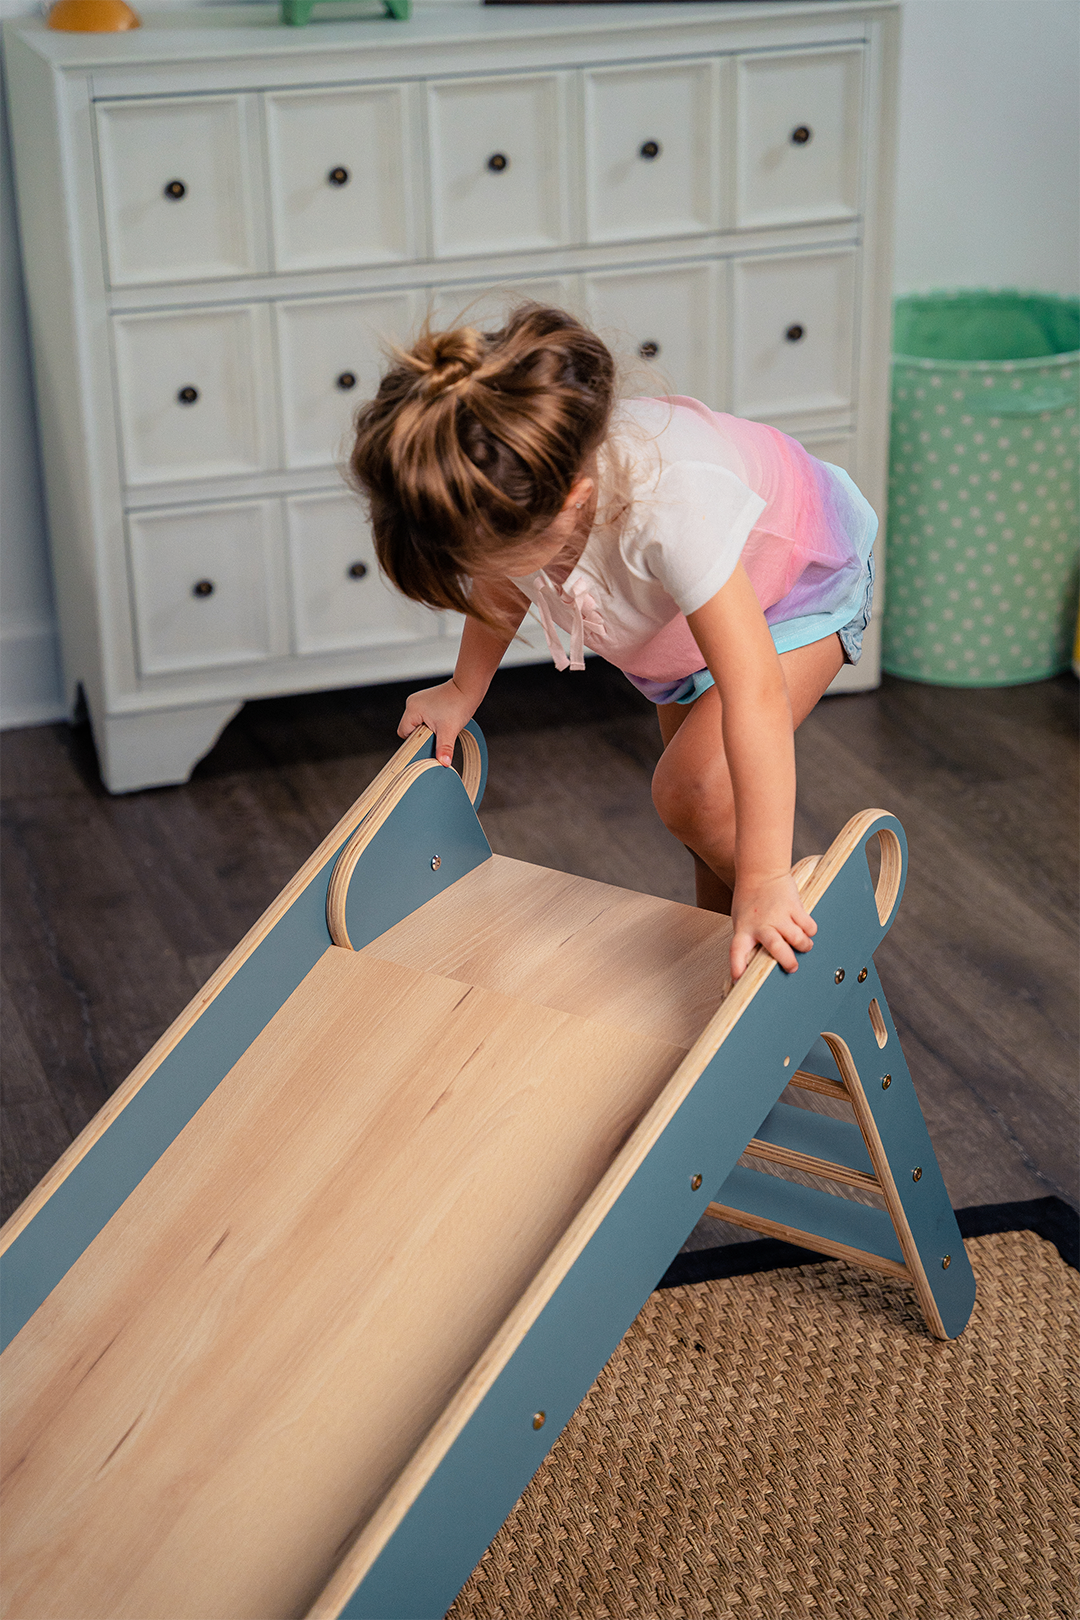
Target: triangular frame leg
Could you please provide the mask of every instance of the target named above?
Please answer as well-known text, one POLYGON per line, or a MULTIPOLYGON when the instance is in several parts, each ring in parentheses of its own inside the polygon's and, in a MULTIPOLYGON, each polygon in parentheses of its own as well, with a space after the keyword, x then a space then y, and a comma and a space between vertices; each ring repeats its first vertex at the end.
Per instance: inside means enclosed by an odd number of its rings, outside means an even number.
POLYGON ((929 1330, 936 1338, 953 1339, 964 1329, 974 1303, 975 1282, 904 1056, 872 962, 857 977, 865 995, 845 1003, 845 1015, 822 1030, 838 1079, 800 1069, 791 1083, 850 1103, 857 1127, 779 1102, 746 1150, 748 1155, 834 1182, 881 1194, 886 1210, 736 1165, 709 1207, 708 1214, 817 1251, 848 1259, 905 1280, 913 1286, 929 1330))

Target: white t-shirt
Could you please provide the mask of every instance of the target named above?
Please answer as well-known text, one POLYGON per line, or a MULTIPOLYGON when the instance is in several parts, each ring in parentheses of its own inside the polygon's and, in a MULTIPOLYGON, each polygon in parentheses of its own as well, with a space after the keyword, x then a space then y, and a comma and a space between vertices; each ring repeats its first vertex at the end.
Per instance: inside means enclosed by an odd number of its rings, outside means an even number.
POLYGON ((868 602, 872 579, 869 556, 878 524, 874 512, 844 471, 815 459, 798 443, 772 427, 713 412, 695 400, 679 398, 629 400, 619 407, 599 459, 598 516, 579 561, 563 578, 553 569, 515 581, 539 613, 557 667, 582 668, 585 645, 640 681, 667 683, 702 669, 703 659, 685 618, 718 593, 741 559, 780 652, 809 643, 843 628, 868 602), (557 625, 570 635, 569 661, 554 630, 557 625))
POLYGON ((702 661, 684 617, 706 603, 729 579, 766 502, 746 485, 743 460, 735 444, 718 433, 702 407, 700 416, 687 401, 636 399, 620 404, 602 454, 597 520, 577 564, 561 583, 543 572, 514 581, 537 609, 558 667, 583 668, 583 645, 620 667, 643 676, 666 677, 674 660, 698 668, 702 661), (571 656, 568 661, 550 628, 549 619, 571 635, 571 656), (616 497, 624 508, 614 521, 603 520, 616 497))

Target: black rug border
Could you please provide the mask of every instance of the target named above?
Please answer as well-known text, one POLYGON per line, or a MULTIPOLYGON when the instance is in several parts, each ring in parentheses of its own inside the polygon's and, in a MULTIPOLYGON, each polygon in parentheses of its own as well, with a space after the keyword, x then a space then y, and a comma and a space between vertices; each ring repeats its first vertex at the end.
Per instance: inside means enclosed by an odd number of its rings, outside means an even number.
MULTIPOLYGON (((1080 1214, 1060 1197, 1049 1196, 1032 1200, 972 1206, 955 1211, 961 1234, 965 1239, 1018 1230, 1031 1231, 1053 1244, 1064 1262, 1074 1270, 1080 1270, 1080 1214)), ((835 1258, 776 1239, 765 1238, 678 1254, 657 1285, 657 1290, 831 1260, 835 1258)))

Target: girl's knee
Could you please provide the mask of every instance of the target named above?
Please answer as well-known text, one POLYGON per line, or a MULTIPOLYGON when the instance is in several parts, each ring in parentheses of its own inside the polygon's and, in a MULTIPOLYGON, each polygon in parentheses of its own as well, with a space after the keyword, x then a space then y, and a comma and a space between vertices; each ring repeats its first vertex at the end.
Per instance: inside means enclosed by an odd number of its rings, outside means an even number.
POLYGON ((734 804, 729 775, 724 771, 697 771, 675 767, 666 753, 657 764, 652 781, 652 799, 658 815, 670 832, 692 849, 710 848, 725 840, 725 834, 734 834, 734 804))

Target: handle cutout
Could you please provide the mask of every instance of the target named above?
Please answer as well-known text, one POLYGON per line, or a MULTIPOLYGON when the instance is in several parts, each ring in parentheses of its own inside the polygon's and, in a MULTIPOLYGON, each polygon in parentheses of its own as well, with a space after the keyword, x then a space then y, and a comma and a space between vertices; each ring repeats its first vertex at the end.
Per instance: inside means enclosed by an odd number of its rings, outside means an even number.
POLYGON ((870 1002, 868 1007, 869 1017, 878 1047, 884 1049, 888 1039, 888 1034, 876 996, 870 1002))
POLYGON ((884 927, 892 913, 897 901, 903 876, 903 860, 900 842, 895 832, 887 828, 881 828, 866 841, 864 850, 874 888, 875 902, 880 922, 884 927))

